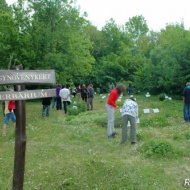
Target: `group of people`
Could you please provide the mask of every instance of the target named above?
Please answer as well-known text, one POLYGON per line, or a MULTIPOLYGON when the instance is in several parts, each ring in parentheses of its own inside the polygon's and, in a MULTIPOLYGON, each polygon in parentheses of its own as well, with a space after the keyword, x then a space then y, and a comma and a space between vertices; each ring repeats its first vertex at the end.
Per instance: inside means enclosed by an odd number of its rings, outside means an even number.
MULTIPOLYGON (((67 106, 71 104, 71 95, 76 96, 77 102, 81 99, 85 102, 87 103, 87 110, 93 110, 94 105, 93 103, 94 93, 94 89, 92 84, 89 84, 87 88, 85 84, 81 85, 83 86, 79 85, 74 89, 70 89, 70 85, 58 85, 60 84, 56 85, 56 97, 53 98, 52 107, 52 108, 56 107, 57 110, 61 110, 63 109, 65 114, 67 114, 67 106)), ((48 98, 43 98, 42 101, 43 108, 42 109, 42 115, 43 117, 47 116, 48 118, 49 114, 50 106, 52 99, 52 97, 46 97, 48 98)))
MULTIPOLYGON (((136 124, 138 120, 138 105, 136 101, 133 97, 129 97, 131 98, 126 99, 120 111, 121 111, 122 117, 122 135, 121 144, 122 144, 126 143, 127 139, 127 125, 130 124, 130 140, 131 144, 135 144, 137 142, 136 133, 136 124)), ((110 93, 106 104, 106 108, 108 116, 107 128, 108 130, 108 138, 114 138, 117 134, 114 127, 114 114, 115 110, 119 108, 116 103, 117 100, 121 94, 125 92, 126 88, 127 87, 123 84, 119 84, 114 88, 112 89, 110 93)), ((190 121, 190 82, 187 82, 185 88, 183 89, 182 96, 184 104, 183 105, 183 111, 184 123, 189 123, 190 121)), ((133 85, 129 84, 128 89, 128 94, 131 95, 132 91, 132 86, 133 85)))
MULTIPOLYGON (((122 136, 121 143, 123 144, 127 142, 127 131, 128 133, 127 125, 130 124, 130 140, 131 144, 135 144, 137 142, 136 135, 136 126, 138 119, 138 105, 136 101, 133 97, 130 97, 125 100, 121 109, 120 110, 122 117, 122 136)), ((106 105, 107 115, 108 116, 107 127, 108 138, 115 138, 117 134, 114 127, 114 114, 115 110, 119 109, 119 106, 117 106, 116 102, 120 95, 126 91, 126 86, 123 84, 119 84, 111 89, 106 105)), ((58 110, 62 110, 62 103, 63 105, 63 109, 66 115, 67 111, 67 105, 71 105, 71 98, 70 100, 71 92, 68 85, 57 85, 56 88, 56 98, 55 96, 56 108, 58 110)), ((14 125, 14 129, 16 129, 16 116, 15 112, 16 108, 14 99, 9 101, 2 101, 2 105, 4 117, 3 136, 6 136, 6 127, 10 119, 11 119, 14 125)), ((87 87, 83 84, 82 86, 78 85, 76 88, 76 94, 78 101, 81 97, 83 101, 87 103, 87 110, 93 110, 93 105, 94 91, 92 83, 87 87)), ((184 121, 185 123, 190 122, 190 82, 187 82, 182 94, 184 105, 183 109, 184 121)), ((42 115, 43 117, 47 116, 48 118, 52 97, 42 98, 42 115)))

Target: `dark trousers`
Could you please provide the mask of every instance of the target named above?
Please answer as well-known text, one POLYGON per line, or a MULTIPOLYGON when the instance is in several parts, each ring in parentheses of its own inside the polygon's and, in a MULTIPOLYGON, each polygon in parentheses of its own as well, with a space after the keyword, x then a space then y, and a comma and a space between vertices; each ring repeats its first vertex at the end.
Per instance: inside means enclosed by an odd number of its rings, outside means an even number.
POLYGON ((67 112, 67 105, 70 105, 70 101, 63 101, 64 111, 66 115, 67 112))
POLYGON ((62 105, 61 98, 60 97, 56 97, 56 109, 58 110, 62 110, 62 105))
POLYGON ((82 96, 82 100, 86 102, 87 102, 87 96, 82 96))

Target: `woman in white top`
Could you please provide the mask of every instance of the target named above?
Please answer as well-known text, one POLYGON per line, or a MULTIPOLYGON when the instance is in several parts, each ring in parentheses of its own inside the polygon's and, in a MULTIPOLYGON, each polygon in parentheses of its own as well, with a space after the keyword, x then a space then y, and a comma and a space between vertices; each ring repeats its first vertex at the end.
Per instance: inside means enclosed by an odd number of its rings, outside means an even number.
POLYGON ((135 99, 133 98, 128 98, 130 99, 126 99, 121 110, 122 116, 122 139, 121 143, 123 143, 124 144, 127 140, 127 129, 128 121, 130 124, 130 138, 131 144, 135 144, 136 142, 136 125, 138 118, 138 104, 137 104, 135 99))

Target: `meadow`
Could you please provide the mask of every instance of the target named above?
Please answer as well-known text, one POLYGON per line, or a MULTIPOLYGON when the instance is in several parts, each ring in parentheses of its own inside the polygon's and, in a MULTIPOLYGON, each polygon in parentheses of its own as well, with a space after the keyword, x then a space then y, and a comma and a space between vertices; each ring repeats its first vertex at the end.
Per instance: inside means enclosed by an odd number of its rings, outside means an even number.
MULTIPOLYGON (((107 115, 105 109, 105 105, 107 97, 103 99, 97 93, 94 99, 94 111, 84 111, 76 115, 65 115, 63 111, 56 111, 56 108, 50 110, 50 117, 46 118, 42 118, 41 112, 42 106, 40 101, 26 101, 26 132, 27 136, 25 165, 24 190, 127 190, 181 190, 190 188, 188 185, 185 185, 185 179, 190 179, 190 151, 189 147, 190 139, 190 124, 183 124, 183 114, 182 110, 183 104, 182 100, 168 100, 160 101, 158 96, 151 96, 147 99, 144 94, 134 96, 137 100, 139 107, 139 114, 140 122, 138 125, 137 135, 138 143, 132 146, 129 141, 123 145, 120 144, 121 138, 121 116, 118 109, 115 113, 115 122, 116 130, 118 134, 116 138, 111 139, 107 137, 107 115), (144 113, 142 109, 150 109, 150 113, 144 113), (152 112, 155 108, 159 109, 158 113, 152 112)), ((14 160, 14 151, 15 137, 13 129, 13 124, 10 122, 7 127, 7 137, 0 136, 0 190, 12 190, 14 160)), ((0 111, 0 122, 3 126, 3 116, 1 108, 0 111)), ((118 104, 122 105, 122 101, 129 96, 126 94, 118 104)), ((72 102, 76 101, 73 97, 72 102)))

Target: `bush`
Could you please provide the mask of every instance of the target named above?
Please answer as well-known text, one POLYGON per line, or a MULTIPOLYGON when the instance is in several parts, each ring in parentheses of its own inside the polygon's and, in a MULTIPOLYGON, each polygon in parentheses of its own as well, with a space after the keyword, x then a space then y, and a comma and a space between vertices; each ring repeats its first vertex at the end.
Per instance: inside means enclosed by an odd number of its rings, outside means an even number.
POLYGON ((80 111, 81 112, 85 112, 87 110, 87 106, 86 102, 80 102, 76 104, 76 105, 80 111))
POLYGON ((164 101, 165 99, 165 93, 164 95, 163 93, 159 95, 159 99, 160 101, 164 101))
POLYGON ((153 141, 145 143, 143 147, 142 148, 146 155, 146 156, 150 157, 154 156, 159 157, 166 157, 173 154, 174 152, 172 145, 168 142, 164 141, 160 141, 156 140, 157 141, 153 141))
POLYGON ((85 112, 87 109, 86 103, 84 102, 81 102, 77 103, 73 105, 68 106, 68 114, 71 115, 77 115, 82 112, 85 112))

